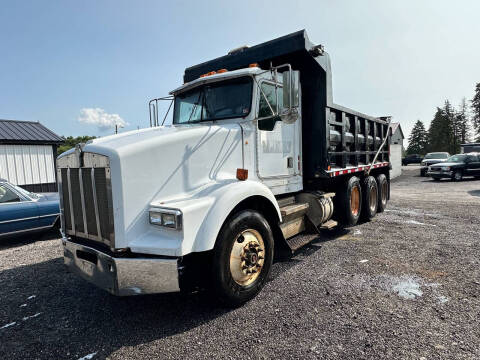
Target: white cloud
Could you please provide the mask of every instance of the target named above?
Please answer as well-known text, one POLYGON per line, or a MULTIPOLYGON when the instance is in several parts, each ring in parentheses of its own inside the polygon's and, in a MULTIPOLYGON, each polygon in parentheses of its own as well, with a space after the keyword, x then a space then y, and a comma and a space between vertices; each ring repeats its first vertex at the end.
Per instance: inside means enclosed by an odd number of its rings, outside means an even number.
POLYGON ((128 125, 118 114, 109 114, 104 110, 100 108, 84 108, 80 110, 80 115, 77 120, 82 123, 96 125, 100 130, 104 130, 113 129, 117 125, 121 127, 124 127, 128 125))

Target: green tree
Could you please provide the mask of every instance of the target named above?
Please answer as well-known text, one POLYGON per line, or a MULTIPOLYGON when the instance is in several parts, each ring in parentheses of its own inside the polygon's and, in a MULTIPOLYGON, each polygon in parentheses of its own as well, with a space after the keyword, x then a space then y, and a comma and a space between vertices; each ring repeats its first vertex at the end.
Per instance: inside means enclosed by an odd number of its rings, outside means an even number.
POLYGON ((471 99, 472 112, 473 114, 472 119, 475 135, 475 142, 480 142, 480 83, 477 83, 476 86, 475 90, 475 94, 472 100, 471 99))
POLYGON ((82 143, 86 143, 88 141, 97 138, 94 136, 80 136, 76 137, 68 136, 67 138, 63 137, 64 139, 64 144, 58 147, 57 151, 58 155, 76 146, 76 144, 82 143))
POLYGON ((452 133, 450 123, 448 118, 445 113, 444 109, 437 107, 437 110, 431 123, 429 128, 428 135, 429 142, 428 151, 438 152, 442 151, 449 152, 451 151, 451 145, 452 133))
POLYGON ((425 154, 428 143, 428 134, 422 121, 418 119, 413 128, 409 137, 409 144, 407 150, 407 154, 425 154))
POLYGON ((461 138, 460 140, 461 132, 461 127, 457 117, 457 115, 449 100, 446 100, 444 105, 443 112, 444 117, 449 129, 450 135, 448 138, 448 151, 453 154, 460 152, 460 148, 461 138))
POLYGON ((463 97, 459 109, 456 114, 456 121, 458 126, 459 136, 461 143, 468 143, 470 140, 470 131, 471 129, 467 103, 465 97, 463 97))

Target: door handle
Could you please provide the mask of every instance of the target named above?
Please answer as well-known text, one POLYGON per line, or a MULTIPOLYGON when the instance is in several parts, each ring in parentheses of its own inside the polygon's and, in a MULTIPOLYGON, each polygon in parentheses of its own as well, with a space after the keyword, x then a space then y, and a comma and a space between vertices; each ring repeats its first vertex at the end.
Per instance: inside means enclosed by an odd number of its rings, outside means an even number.
POLYGON ((293 168, 293 157, 288 157, 287 160, 287 168, 293 168))

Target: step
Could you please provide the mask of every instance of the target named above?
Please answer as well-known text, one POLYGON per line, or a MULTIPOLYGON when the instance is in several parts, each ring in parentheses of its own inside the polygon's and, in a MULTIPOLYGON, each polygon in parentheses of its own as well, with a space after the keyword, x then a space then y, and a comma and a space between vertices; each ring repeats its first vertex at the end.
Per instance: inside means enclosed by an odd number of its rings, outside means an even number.
POLYGON ((307 209, 308 209, 309 205, 308 203, 297 203, 295 204, 287 205, 280 208, 281 213, 282 217, 285 217, 289 216, 293 214, 300 213, 304 214, 307 209))
POLYGON ((295 197, 293 196, 290 196, 286 197, 277 199, 277 202, 280 208, 285 206, 290 205, 295 203, 295 197))
POLYGON ((318 227, 321 229, 325 229, 329 230, 337 226, 338 224, 338 222, 334 220, 329 220, 318 227))
POLYGON ((284 222, 280 224, 280 228, 285 239, 287 239, 292 237, 304 231, 305 229, 305 220, 304 216, 300 216, 302 217, 295 218, 287 222, 284 222))
POLYGON ((300 234, 296 236, 286 240, 287 243, 291 250, 294 251, 298 249, 315 240, 320 238, 320 235, 316 234, 300 234))

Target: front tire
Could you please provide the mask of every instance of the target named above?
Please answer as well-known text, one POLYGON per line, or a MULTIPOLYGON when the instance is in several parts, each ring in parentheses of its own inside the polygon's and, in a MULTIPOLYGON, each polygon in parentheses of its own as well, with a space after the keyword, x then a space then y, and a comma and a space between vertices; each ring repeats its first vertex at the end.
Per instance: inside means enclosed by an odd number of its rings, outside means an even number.
POLYGON ((226 221, 219 234, 214 249, 212 275, 213 290, 223 304, 234 307, 242 304, 254 298, 264 286, 270 272, 273 260, 274 242, 272 231, 268 222, 259 212, 252 210, 243 210, 226 221))
POLYGON ((460 170, 456 170, 454 174, 453 175, 452 180, 455 181, 461 181, 463 177, 463 175, 461 171, 460 170))

